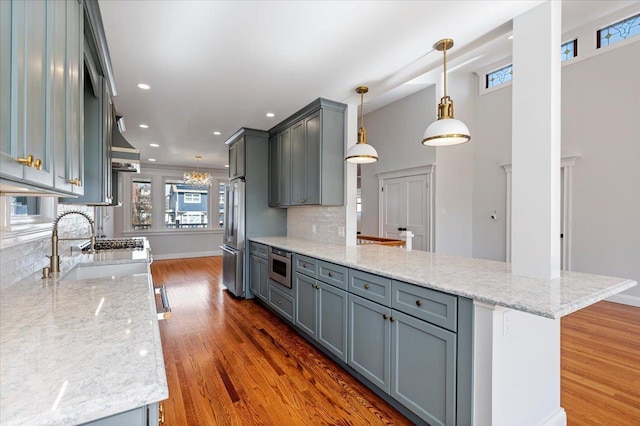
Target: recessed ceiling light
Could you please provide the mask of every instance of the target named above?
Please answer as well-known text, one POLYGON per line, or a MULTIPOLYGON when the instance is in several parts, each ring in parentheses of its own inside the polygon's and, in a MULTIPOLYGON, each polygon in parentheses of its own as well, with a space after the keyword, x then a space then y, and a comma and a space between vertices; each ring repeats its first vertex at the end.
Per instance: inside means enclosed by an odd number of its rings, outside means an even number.
POLYGON ((514 37, 515 36, 512 35, 508 36, 508 40, 512 40, 514 37))
POLYGON ((158 147, 161 145, 154 143, 152 143, 148 146, 154 147, 158 147))
POLYGON ((148 161, 153 162, 155 162, 157 160, 153 158, 149 158, 148 161))
POLYGON ((145 90, 149 90, 150 88, 151 87, 147 84, 143 83, 140 83, 136 86, 139 88, 145 90))
POLYGON ((270 118, 274 117, 276 115, 273 113, 266 113, 266 116, 270 118))
POLYGON ((139 127, 145 129, 147 129, 149 126, 146 124, 140 124, 139 127))
POLYGON ((217 136, 221 135, 221 132, 217 131, 214 131, 213 134, 217 136))
POLYGON ((230 166, 227 164, 225 164, 224 167, 227 168, 230 166))

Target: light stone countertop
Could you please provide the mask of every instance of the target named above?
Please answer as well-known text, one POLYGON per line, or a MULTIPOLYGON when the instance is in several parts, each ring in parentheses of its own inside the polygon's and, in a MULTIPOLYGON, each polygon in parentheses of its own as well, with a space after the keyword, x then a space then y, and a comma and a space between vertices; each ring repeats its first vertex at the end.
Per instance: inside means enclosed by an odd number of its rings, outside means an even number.
MULTIPOLYGON (((0 421, 3 426, 18 425, 68 425, 82 423, 130 410, 166 399, 168 390, 152 282, 149 274, 70 281, 64 281, 65 266, 59 279, 55 273, 51 279, 43 279, 37 274, 0 291, 0 421)), ((73 256, 74 260, 65 259, 63 265, 91 262, 110 264, 138 262, 148 262, 146 250, 119 250, 73 256)))
POLYGON ((285 237, 259 237, 250 240, 293 252, 444 292, 549 318, 559 318, 637 285, 634 280, 566 271, 561 271, 561 278, 550 280, 515 275, 511 273, 511 265, 503 262, 452 256, 421 251, 408 251, 404 249, 371 244, 350 247, 285 237))

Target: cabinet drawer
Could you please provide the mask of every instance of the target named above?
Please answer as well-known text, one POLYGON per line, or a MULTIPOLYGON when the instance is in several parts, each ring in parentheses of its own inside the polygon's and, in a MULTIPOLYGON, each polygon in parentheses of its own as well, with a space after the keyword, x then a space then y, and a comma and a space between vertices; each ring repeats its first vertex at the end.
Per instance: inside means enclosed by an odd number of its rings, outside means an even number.
POLYGON ((347 282, 348 270, 346 267, 327 262, 318 259, 317 264, 317 278, 325 283, 330 284, 344 290, 347 290, 347 282))
POLYGON ((294 319, 294 309, 295 303, 293 298, 283 293, 278 289, 271 284, 269 284, 269 288, 268 290, 269 294, 268 299, 270 305, 287 320, 293 323, 294 319))
POLYGON ((357 270, 349 269, 348 276, 348 291, 361 296, 365 298, 383 305, 389 307, 391 306, 391 279, 357 270))
POLYGON ((456 333, 457 327, 457 297, 449 294, 444 293, 407 283, 394 280, 392 284, 392 299, 391 304, 392 308, 452 331, 456 333))
POLYGON ((268 246, 260 243, 254 242, 250 242, 249 246, 250 252, 250 254, 258 256, 266 259, 268 258, 269 248, 268 246))
POLYGON ((313 258, 298 254, 294 254, 294 262, 296 271, 315 278, 317 273, 317 264, 318 260, 313 258))

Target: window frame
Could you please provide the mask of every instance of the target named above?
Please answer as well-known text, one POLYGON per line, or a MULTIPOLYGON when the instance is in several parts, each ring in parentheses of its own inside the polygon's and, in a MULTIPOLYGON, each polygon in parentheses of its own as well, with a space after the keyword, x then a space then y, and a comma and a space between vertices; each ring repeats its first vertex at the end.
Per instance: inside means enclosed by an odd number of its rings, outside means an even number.
POLYGON ((613 43, 610 43, 606 45, 601 45, 601 33, 602 31, 619 24, 625 21, 636 18, 640 19, 640 12, 615 21, 606 25, 602 26, 596 30, 595 34, 596 40, 596 51, 599 51, 601 49, 609 48, 618 44, 628 42, 636 37, 640 37, 640 33, 627 38, 619 40, 613 43))
POLYGON ((31 216, 17 222, 11 223, 11 218, 10 195, 0 197, 0 249, 6 248, 36 240, 50 237, 57 212, 57 198, 53 196, 39 196, 41 201, 40 214, 35 216, 31 216))
POLYGON ((222 172, 214 170, 206 170, 213 175, 213 183, 208 189, 207 204, 208 208, 207 217, 207 227, 189 228, 166 228, 165 216, 166 212, 165 205, 166 201, 165 188, 167 184, 174 184, 178 181, 184 181, 183 173, 190 171, 180 167, 160 166, 156 168, 143 168, 139 174, 128 173, 122 175, 123 192, 122 197, 122 236, 129 236, 203 233, 220 234, 224 232, 223 227, 218 227, 219 196, 218 189, 221 182, 225 183, 229 181, 226 170, 222 172), (152 224, 149 229, 139 230, 133 229, 131 225, 132 183, 133 179, 150 179, 152 195, 152 224))

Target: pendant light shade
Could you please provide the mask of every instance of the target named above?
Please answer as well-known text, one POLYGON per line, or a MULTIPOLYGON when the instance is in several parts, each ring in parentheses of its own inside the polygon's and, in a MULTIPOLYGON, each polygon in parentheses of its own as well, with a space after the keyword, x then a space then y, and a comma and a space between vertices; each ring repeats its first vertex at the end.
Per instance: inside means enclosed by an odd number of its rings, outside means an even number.
POLYGON ((469 141, 471 137, 468 127, 461 121, 454 118, 454 110, 453 101, 447 94, 447 76, 446 51, 453 46, 453 39, 444 39, 437 42, 434 46, 435 49, 443 52, 444 58, 444 96, 442 97, 438 106, 438 118, 425 130, 422 143, 428 146, 446 146, 460 144, 469 141))
POLYGON ((360 118, 360 125, 358 131, 358 140, 356 144, 349 149, 345 158, 345 161, 352 163, 361 164, 372 163, 378 161, 378 154, 374 147, 366 143, 366 129, 364 128, 363 115, 363 95, 368 92, 368 88, 365 86, 360 86, 355 91, 361 95, 360 118))

